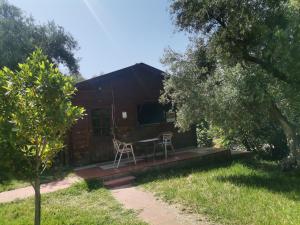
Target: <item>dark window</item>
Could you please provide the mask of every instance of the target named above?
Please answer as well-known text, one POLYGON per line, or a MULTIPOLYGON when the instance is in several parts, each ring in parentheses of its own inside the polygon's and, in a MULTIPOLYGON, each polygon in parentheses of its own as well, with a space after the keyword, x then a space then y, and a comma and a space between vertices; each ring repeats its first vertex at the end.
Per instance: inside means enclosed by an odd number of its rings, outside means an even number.
POLYGON ((156 123, 165 122, 166 118, 165 117, 165 110, 163 106, 161 104, 157 103, 144 103, 146 104, 139 105, 138 108, 138 114, 137 112, 138 118, 138 122, 141 124, 147 124, 156 123))
POLYGON ((92 123, 93 135, 96 136, 110 136, 110 121, 111 123, 110 115, 110 111, 106 109, 94 109, 96 110, 92 110, 91 115, 92 123))

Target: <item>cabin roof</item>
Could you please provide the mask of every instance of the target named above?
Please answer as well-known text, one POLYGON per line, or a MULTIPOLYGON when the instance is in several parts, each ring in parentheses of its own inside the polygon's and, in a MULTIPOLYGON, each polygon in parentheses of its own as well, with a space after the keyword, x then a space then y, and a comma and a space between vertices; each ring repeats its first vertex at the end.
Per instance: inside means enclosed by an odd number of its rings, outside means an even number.
POLYGON ((108 78, 112 78, 120 76, 131 75, 136 73, 139 74, 144 73, 149 74, 153 74, 158 76, 163 77, 164 72, 163 71, 144 63, 136 63, 134 65, 117 70, 112 72, 88 79, 77 83, 76 86, 79 86, 90 83, 88 84, 96 83, 101 80, 104 79, 108 78))

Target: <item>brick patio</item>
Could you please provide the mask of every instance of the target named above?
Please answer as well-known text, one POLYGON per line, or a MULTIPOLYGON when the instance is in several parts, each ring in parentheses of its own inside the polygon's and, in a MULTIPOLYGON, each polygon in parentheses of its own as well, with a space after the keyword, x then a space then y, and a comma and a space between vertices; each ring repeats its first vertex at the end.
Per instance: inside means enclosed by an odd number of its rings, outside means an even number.
POLYGON ((203 162, 208 160, 212 162, 216 160, 231 160, 231 155, 230 151, 226 150, 210 148, 193 148, 195 149, 181 150, 169 155, 168 159, 161 158, 153 160, 151 156, 147 160, 139 158, 136 165, 132 162, 128 162, 124 164, 118 168, 113 168, 113 162, 102 163, 96 164, 89 166, 77 168, 75 170, 76 175, 84 179, 100 178, 106 180, 121 176, 143 172, 156 168, 160 168, 176 166, 180 163, 190 161, 198 160, 203 162), (106 167, 108 169, 102 169, 106 167))
MULTIPOLYGON (((183 150, 178 151, 174 154, 170 155, 167 160, 162 158, 154 160, 150 156, 148 161, 141 158, 138 159, 137 165, 135 165, 131 162, 121 163, 122 167, 118 168, 113 168, 113 163, 111 162, 102 163, 74 169, 77 176, 67 177, 61 180, 51 182, 41 185, 41 193, 48 193, 67 188, 80 180, 85 179, 99 178, 105 181, 111 180, 117 178, 123 177, 131 174, 135 174, 156 168, 163 168, 176 166, 182 163, 193 162, 206 163, 213 163, 217 161, 228 161, 232 159, 231 151, 211 148, 202 149, 196 148, 195 149, 183 150)), ((0 193, 0 203, 9 202, 19 199, 23 199, 34 195, 34 189, 30 186, 0 193)), ((235 152, 232 157, 247 157, 252 153, 242 152, 235 152)))

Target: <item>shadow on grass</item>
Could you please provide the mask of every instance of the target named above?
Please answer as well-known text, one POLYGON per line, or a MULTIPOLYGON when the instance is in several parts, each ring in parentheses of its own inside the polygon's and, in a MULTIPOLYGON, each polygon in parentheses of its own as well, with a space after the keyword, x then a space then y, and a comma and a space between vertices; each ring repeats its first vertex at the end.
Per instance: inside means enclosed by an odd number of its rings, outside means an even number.
MULTIPOLYGON (((28 186, 30 186, 30 183, 28 179, 22 179, 13 175, 13 174, 8 173, 4 173, 0 171, 0 192, 4 191, 8 191, 11 190, 28 186)), ((56 170, 51 168, 45 171, 44 172, 40 177, 41 181, 41 184, 48 184, 49 186, 55 185, 56 185, 56 182, 61 180, 65 178, 72 172, 73 172, 73 168, 71 167, 64 167, 59 170, 57 168, 56 170), (54 183, 51 185, 50 182, 54 183)))
POLYGON ((207 171, 215 169, 222 168, 230 167, 232 163, 233 162, 229 161, 227 162, 221 162, 210 164, 209 165, 202 162, 189 162, 182 164, 179 166, 174 166, 171 168, 156 168, 150 171, 142 173, 136 175, 137 179, 137 184, 141 185, 144 184, 155 181, 160 181, 160 180, 176 178, 181 177, 186 177, 190 175, 191 173, 203 171, 207 171))
POLYGON ((265 161, 249 160, 238 161, 245 166, 253 170, 253 173, 247 174, 241 174, 226 176, 220 176, 216 178, 222 182, 229 182, 235 185, 240 186, 245 186, 249 187, 266 189, 272 192, 278 193, 290 199, 300 201, 300 171, 298 170, 287 172, 282 172, 278 164, 270 162, 265 161))
POLYGON ((161 181, 165 179, 169 179, 188 176, 192 173, 201 172, 222 168, 229 168, 232 164, 239 163, 251 169, 249 174, 242 171, 235 174, 233 172, 226 176, 219 176, 215 178, 221 182, 229 182, 238 186, 244 186, 256 188, 261 188, 281 194, 290 199, 300 201, 300 171, 282 172, 277 163, 257 160, 249 160, 236 160, 232 162, 215 163, 208 165, 203 165, 203 163, 189 163, 176 167, 160 169, 155 169, 149 172, 143 173, 137 175, 137 184, 144 184, 155 181, 161 181))
POLYGON ((68 176, 72 171, 73 173, 73 168, 71 167, 64 167, 60 169, 50 169, 45 171, 41 176, 41 182, 44 183, 51 182, 49 181, 61 180, 68 176))
POLYGON ((279 165, 275 161, 257 160, 249 159, 251 160, 243 160, 237 161, 240 163, 249 168, 259 171, 274 174, 272 173, 277 173, 284 174, 281 169, 279 165))
POLYGON ((103 183, 98 179, 87 179, 89 180, 85 180, 85 183, 87 187, 88 191, 89 192, 93 192, 91 191, 97 190, 101 188, 103 188, 103 183))
POLYGON ((300 184, 300 180, 298 179, 294 179, 278 177, 274 177, 272 176, 268 177, 255 174, 250 174, 252 175, 238 175, 234 176, 218 177, 217 179, 222 182, 229 182, 235 185, 240 186, 244 186, 256 188, 261 188, 284 195, 286 197, 290 198, 290 199, 299 201, 300 199, 300 192, 299 188, 300 184))

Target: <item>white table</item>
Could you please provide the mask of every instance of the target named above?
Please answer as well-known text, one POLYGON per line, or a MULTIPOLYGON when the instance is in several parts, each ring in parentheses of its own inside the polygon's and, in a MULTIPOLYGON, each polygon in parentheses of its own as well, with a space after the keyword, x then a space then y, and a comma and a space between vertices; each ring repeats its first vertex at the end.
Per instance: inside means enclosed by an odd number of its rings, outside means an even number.
MULTIPOLYGON (((157 137, 155 138, 146 139, 142 140, 136 142, 141 143, 149 143, 153 142, 153 158, 154 156, 156 146, 156 142, 157 142, 161 139, 157 137)), ((148 152, 147 150, 147 155, 146 159, 148 160, 148 152)))
POLYGON ((152 138, 150 139, 146 139, 138 141, 140 143, 146 143, 151 142, 155 142, 161 140, 158 138, 152 138))

